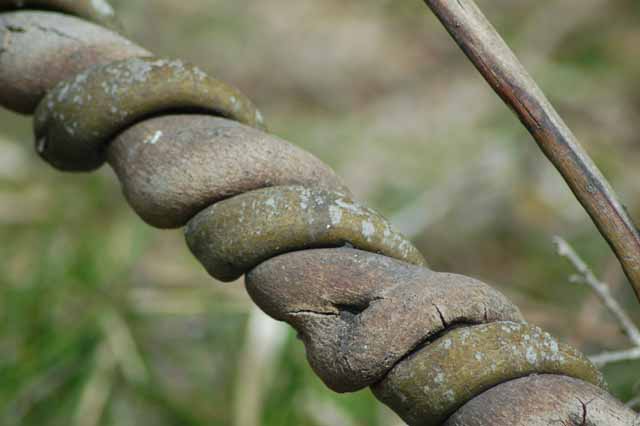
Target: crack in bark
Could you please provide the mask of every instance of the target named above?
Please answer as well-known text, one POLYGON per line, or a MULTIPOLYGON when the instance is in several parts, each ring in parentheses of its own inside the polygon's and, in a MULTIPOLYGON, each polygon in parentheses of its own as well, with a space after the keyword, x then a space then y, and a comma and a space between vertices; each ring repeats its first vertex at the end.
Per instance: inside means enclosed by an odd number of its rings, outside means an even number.
MULTIPOLYGON (((442 338, 447 334, 454 330, 459 328, 476 326, 484 324, 481 322, 471 321, 463 318, 459 320, 449 323, 446 328, 442 329, 437 332, 427 335, 409 350, 406 354, 401 357, 385 372, 385 376, 398 365, 416 353, 438 340, 442 338)), ((384 380, 384 377, 383 377, 380 381, 384 380)))
POLYGON ((295 316, 308 316, 329 317, 337 317, 340 315, 337 313, 331 312, 327 312, 308 310, 296 310, 294 311, 290 311, 286 312, 286 315, 295 316))
POLYGON ((82 41, 81 40, 66 33, 60 30, 53 28, 46 27, 38 24, 32 24, 34 28, 46 33, 52 33, 62 38, 68 39, 78 43, 82 41))
POLYGON ((588 405, 592 403, 595 399, 595 398, 590 400, 587 402, 585 402, 578 398, 578 400, 581 405, 581 417, 580 422, 578 426, 587 426, 588 424, 587 420, 588 416, 588 405))
POLYGON ((7 23, 6 28, 9 32, 20 33, 24 33, 28 30, 25 28, 20 26, 8 24, 7 23))
POLYGON ((435 304, 431 305, 434 307, 442 323, 443 327, 443 329, 446 329, 448 326, 444 316, 442 312, 439 307, 435 304))
POLYGON ((585 402, 580 401, 580 402, 582 406, 582 418, 581 425, 579 426, 586 426, 587 412, 587 404, 583 403, 585 402))

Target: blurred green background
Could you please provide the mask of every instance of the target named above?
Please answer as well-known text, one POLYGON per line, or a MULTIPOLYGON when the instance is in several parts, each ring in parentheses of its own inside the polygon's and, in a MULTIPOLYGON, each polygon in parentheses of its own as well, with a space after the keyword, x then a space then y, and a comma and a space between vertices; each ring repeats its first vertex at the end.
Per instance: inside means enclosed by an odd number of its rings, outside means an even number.
MULTIPOLYGON (((640 311, 614 257, 560 178, 510 112, 488 88, 421 1, 361 0, 187 0, 113 1, 132 39, 160 55, 186 59, 244 90, 261 109, 274 132, 314 153, 341 173, 359 199, 380 210, 413 239, 435 269, 472 275, 497 287, 519 305, 528 319, 589 354, 629 347, 629 343, 592 293, 583 286, 567 282, 573 268, 556 254, 550 238, 558 234, 571 242, 639 323, 640 311)), ((151 230, 127 208, 113 173, 106 168, 92 175, 62 175, 37 159, 32 148, 30 120, 2 110, 0 122, 0 425, 158 425, 284 426, 289 425, 399 425, 399 421, 367 392, 337 396, 326 389, 307 366, 303 347, 291 330, 257 313, 240 284, 214 283, 185 249, 181 232, 151 230)), ((635 218, 640 218, 640 5, 637 0, 487 0, 478 2, 530 70, 615 187, 635 218)), ((621 362, 603 369, 614 394, 626 402, 640 395, 640 362, 621 362)))

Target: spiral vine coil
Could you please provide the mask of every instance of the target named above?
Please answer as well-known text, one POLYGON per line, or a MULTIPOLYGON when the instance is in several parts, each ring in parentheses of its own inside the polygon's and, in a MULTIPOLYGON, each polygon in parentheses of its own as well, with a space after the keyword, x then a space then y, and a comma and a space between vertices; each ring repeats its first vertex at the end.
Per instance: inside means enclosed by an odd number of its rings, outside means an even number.
POLYGON ((195 66, 176 60, 160 59, 114 32, 120 28, 110 7, 102 0, 0 0, 0 104, 19 113, 35 113, 36 149, 43 159, 62 171, 90 171, 108 162, 118 175, 127 201, 144 221, 159 228, 184 228, 188 246, 212 276, 227 282, 245 274, 248 294, 266 313, 293 326, 303 339, 311 366, 328 387, 341 393, 372 387, 373 393, 411 425, 488 425, 543 424, 539 407, 553 403, 552 414, 564 419, 583 413, 576 399, 600 398, 589 424, 625 425, 636 416, 606 393, 602 375, 584 356, 524 321, 518 309, 497 291, 474 279, 429 270, 420 252, 379 214, 359 204, 332 170, 313 156, 265 131, 261 114, 240 91, 211 77, 195 66), (523 399, 534 388, 545 388, 563 396, 548 402, 540 394, 523 399), (517 408, 507 401, 519 401, 517 408))

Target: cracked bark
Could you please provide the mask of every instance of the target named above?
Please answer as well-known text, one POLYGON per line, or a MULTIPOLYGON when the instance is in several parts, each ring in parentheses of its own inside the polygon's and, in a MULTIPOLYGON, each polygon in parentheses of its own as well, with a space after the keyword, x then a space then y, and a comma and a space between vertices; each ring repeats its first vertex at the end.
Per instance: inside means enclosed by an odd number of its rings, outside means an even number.
POLYGON ((43 12, 20 11, 4 13, 0 23, 0 100, 3 105, 16 112, 27 114, 31 114, 44 95, 61 81, 89 67, 131 57, 151 56, 149 52, 118 35, 101 27, 74 17, 43 12))
POLYGON ((510 381, 495 387, 474 398, 448 419, 444 426, 546 426, 550 425, 569 426, 635 426, 638 421, 637 414, 615 399, 605 391, 576 379, 561 376, 537 375, 510 381))

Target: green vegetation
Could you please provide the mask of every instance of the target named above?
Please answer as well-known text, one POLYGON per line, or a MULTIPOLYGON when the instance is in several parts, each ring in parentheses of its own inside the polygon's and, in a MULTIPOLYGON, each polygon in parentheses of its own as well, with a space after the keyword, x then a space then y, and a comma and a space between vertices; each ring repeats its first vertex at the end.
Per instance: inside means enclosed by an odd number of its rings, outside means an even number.
MULTIPOLYGON (((181 56, 242 89, 262 110, 272 131, 314 153, 337 170, 359 198, 392 218, 402 216, 418 223, 412 237, 433 268, 475 276, 499 288, 520 306, 526 318, 589 354, 629 346, 615 323, 587 288, 568 283, 571 267, 554 253, 551 237, 557 234, 569 240, 640 323, 640 311, 612 254, 569 191, 508 110, 499 103, 420 1, 411 2, 326 0, 317 2, 233 0, 139 1, 114 1, 131 38, 163 56, 181 56)), ((151 230, 127 207, 112 171, 105 169, 93 175, 57 173, 33 154, 30 121, 2 110, 0 136, 0 425, 126 426, 131 425, 184 426, 393 425, 393 417, 379 406, 368 390, 351 395, 336 395, 325 388, 306 363, 303 347, 291 330, 285 333, 271 355, 247 333, 256 315, 241 283, 223 284, 212 281, 186 250, 181 232, 151 230), (243 375, 260 378, 250 390, 263 394, 262 408, 250 404, 251 395, 240 388, 243 375), (259 422, 239 421, 240 413, 259 422)), ((640 9, 635 2, 559 1, 481 2, 609 178, 636 219, 640 219, 640 79, 640 9)), ((613 393, 624 401, 640 395, 640 361, 608 365, 604 371, 613 393)))

